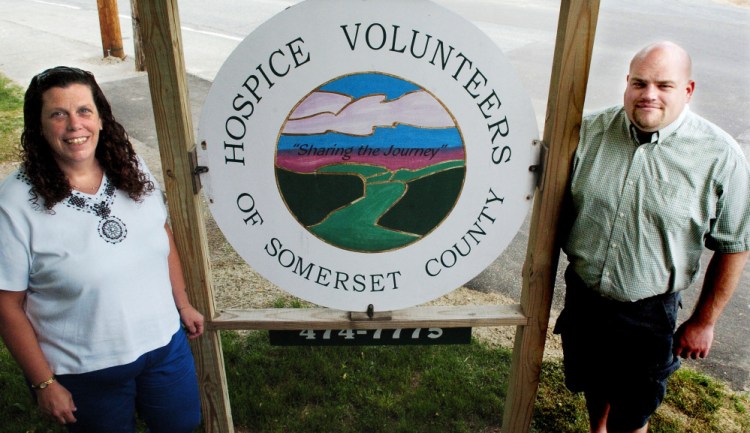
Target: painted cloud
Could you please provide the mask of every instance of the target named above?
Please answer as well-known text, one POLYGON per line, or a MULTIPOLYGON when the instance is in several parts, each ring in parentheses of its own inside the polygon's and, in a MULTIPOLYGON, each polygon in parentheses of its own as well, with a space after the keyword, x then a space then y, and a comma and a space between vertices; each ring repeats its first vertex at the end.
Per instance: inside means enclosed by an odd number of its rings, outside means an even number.
POLYGON ((328 132, 335 132, 362 136, 371 135, 376 127, 392 127, 399 124, 428 128, 448 128, 455 127, 455 122, 440 103, 426 91, 418 91, 407 93, 395 100, 386 101, 386 95, 370 95, 357 99, 337 93, 319 91, 311 94, 303 100, 289 117, 282 133, 298 135, 309 134, 322 134, 328 132))

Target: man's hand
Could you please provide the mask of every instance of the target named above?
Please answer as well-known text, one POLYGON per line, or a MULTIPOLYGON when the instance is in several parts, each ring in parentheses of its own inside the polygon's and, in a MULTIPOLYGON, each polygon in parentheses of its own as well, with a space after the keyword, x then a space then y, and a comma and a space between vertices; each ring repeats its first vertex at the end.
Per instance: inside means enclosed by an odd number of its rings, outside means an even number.
POLYGON ((709 353, 714 338, 714 327, 726 305, 729 301, 738 284, 744 265, 750 255, 750 251, 735 253, 714 253, 707 269, 702 290, 694 311, 690 318, 678 328, 674 337, 673 350, 675 354, 684 358, 705 358, 709 353))
POLYGON ((704 358, 708 356, 713 341, 714 333, 714 325, 704 325, 688 320, 679 327, 676 332, 674 338, 674 346, 673 350, 676 355, 681 357, 694 359, 699 358, 704 358))

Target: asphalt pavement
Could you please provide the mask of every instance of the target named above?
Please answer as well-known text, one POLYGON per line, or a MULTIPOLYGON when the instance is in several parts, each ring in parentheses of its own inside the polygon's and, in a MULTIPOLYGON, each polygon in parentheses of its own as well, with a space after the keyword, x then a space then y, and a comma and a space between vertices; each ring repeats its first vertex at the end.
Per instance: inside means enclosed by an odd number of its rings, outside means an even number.
MULTIPOLYGON (((648 42, 661 39, 673 40, 688 48, 693 56, 697 86, 692 109, 722 127, 739 141, 750 161, 750 1, 674 0, 636 0, 625 2, 602 0, 585 109, 590 110, 621 102, 627 65, 632 54, 648 42)), ((48 67, 65 64, 80 67, 94 72, 112 104, 115 115, 125 126, 139 151, 151 161, 152 168, 158 165, 158 148, 146 73, 135 72, 129 1, 119 0, 124 47, 128 57, 123 61, 103 57, 96 4, 88 0, 0 0, 0 72, 25 87, 33 75, 48 67)), ((441 4, 465 16, 494 39, 519 71, 534 106, 541 132, 544 120, 559 3, 552 0, 533 0, 522 2, 507 0, 440 0, 441 4)), ((203 102, 216 73, 234 48, 255 26, 297 1, 271 0, 215 0, 209 8, 203 0, 183 0, 179 2, 193 123, 197 127, 203 102)), ((736 294, 718 324, 714 346, 708 359, 686 363, 727 381, 734 390, 750 391, 750 266, 746 266, 736 294)), ((466 285, 477 290, 501 293, 520 300, 521 270, 525 255, 529 226, 527 220, 511 244, 487 270, 466 285)), ((684 308, 680 316, 682 321, 691 311, 699 292, 700 283, 683 294, 684 308)), ((559 311, 564 286, 559 283, 553 303, 553 311, 559 311)))

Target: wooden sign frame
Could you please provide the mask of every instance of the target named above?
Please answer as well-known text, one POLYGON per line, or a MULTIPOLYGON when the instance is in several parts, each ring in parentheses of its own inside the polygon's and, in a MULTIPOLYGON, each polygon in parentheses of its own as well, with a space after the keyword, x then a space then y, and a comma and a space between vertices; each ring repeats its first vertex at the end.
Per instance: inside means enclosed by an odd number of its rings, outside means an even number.
POLYGON ((578 141, 600 0, 562 0, 560 10, 543 137, 546 152, 543 175, 535 195, 520 304, 508 305, 441 307, 417 307, 396 311, 390 314, 356 315, 324 308, 240 310, 217 312, 215 308, 205 224, 201 211, 201 200, 194 186, 195 166, 190 156, 195 148, 177 0, 137 0, 147 68, 165 184, 174 235, 182 259, 189 296, 193 305, 207 317, 206 333, 192 344, 199 376, 205 432, 234 433, 219 332, 224 329, 358 329, 436 327, 517 326, 502 432, 519 433, 529 431, 538 386, 559 253, 557 224, 570 171, 570 163, 578 141))

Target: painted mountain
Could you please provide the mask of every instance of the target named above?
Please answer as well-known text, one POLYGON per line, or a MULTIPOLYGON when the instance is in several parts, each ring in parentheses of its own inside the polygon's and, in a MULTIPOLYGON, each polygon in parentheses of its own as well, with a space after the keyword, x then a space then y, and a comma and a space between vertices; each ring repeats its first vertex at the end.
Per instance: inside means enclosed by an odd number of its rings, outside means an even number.
POLYGON ((454 119, 444 106, 428 92, 415 84, 394 76, 376 73, 364 73, 341 77, 318 88, 302 99, 288 117, 277 144, 276 161, 276 174, 279 190, 289 210, 306 229, 329 244, 348 250, 367 252, 378 252, 396 249, 418 241, 435 229, 450 213, 460 195, 465 175, 465 150, 462 137, 454 119))

